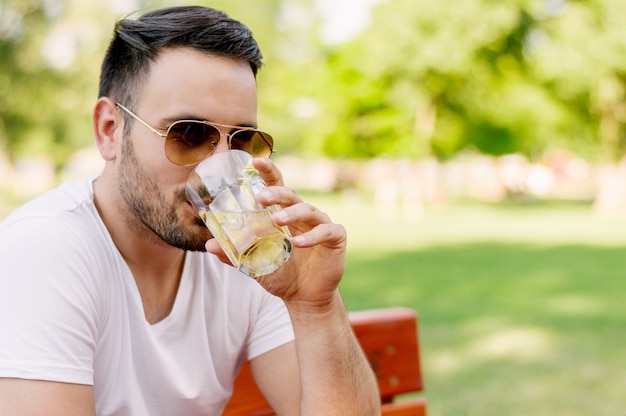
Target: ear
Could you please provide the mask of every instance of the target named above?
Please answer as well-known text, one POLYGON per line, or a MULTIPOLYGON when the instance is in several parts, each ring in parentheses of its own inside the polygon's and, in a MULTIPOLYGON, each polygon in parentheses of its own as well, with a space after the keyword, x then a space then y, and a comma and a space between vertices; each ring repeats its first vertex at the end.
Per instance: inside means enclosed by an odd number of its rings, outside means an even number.
POLYGON ((92 115, 92 125, 96 144, 102 157, 106 161, 110 161, 115 160, 119 148, 118 143, 122 138, 123 120, 123 116, 120 114, 114 101, 107 97, 101 97, 95 104, 92 115))

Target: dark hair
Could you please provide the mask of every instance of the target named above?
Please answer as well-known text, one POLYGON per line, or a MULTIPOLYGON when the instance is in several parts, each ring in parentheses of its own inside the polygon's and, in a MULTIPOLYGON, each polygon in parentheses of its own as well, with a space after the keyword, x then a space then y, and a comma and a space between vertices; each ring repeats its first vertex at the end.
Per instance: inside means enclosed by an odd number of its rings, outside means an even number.
POLYGON ((137 94, 142 86, 151 64, 165 48, 183 47, 190 48, 213 55, 230 58, 249 63, 254 75, 262 65, 262 53, 249 28, 240 22, 231 18, 223 12, 210 8, 198 6, 185 6, 159 9, 145 14, 135 20, 123 19, 116 23, 114 34, 102 63, 99 88, 99 97, 108 96, 133 108, 137 94))

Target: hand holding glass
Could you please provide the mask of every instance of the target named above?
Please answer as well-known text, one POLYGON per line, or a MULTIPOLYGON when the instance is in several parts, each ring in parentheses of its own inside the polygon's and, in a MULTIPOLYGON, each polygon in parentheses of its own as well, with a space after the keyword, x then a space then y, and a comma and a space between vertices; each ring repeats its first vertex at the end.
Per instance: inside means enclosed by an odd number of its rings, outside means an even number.
POLYGON ((292 247, 291 236, 287 227, 277 225, 271 219, 271 215, 279 210, 280 206, 263 207, 254 197, 265 187, 265 183, 251 163, 252 157, 249 153, 239 150, 232 150, 212 155, 199 164, 191 174, 187 183, 187 195, 199 214, 228 257, 232 264, 245 274, 255 278, 275 271, 290 257, 292 247))

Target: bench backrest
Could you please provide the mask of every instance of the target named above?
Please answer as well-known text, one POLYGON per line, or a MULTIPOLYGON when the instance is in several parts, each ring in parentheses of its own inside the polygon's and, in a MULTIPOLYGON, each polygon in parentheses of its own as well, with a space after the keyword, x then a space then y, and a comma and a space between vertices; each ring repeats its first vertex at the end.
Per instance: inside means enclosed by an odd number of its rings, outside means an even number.
MULTIPOLYGON (((426 416, 426 402, 424 398, 418 397, 413 394, 423 390, 423 382, 420 361, 417 314, 413 310, 406 308, 384 308, 350 313, 349 317, 354 331, 377 377, 383 409, 382 414, 386 416, 426 416)), ((233 394, 225 409, 224 416, 244 415, 249 416, 270 416, 275 414, 256 386, 246 361, 237 377, 233 394)))

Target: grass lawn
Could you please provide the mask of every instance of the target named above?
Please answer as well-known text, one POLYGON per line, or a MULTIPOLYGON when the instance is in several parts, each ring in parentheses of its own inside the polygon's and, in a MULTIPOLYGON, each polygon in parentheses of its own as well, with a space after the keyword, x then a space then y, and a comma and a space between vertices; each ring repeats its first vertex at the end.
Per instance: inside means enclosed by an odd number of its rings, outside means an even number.
POLYGON ((412 221, 398 217, 382 219, 366 199, 313 196, 314 201, 348 229, 350 238, 347 271, 341 288, 349 310, 401 305, 413 308, 419 312, 422 358, 430 416, 577 415, 626 415, 626 296, 626 273, 624 268, 626 249, 626 218, 601 218, 591 215, 588 206, 567 204, 554 205, 498 206, 464 205, 427 210, 420 218, 412 221))
MULTIPOLYGON (((591 215, 588 206, 572 204, 531 204, 520 206, 465 204, 426 210, 420 218, 410 220, 398 215, 381 218, 366 197, 354 195, 310 195, 310 200, 348 228, 349 242, 347 271, 341 287, 348 310, 401 305, 415 309, 419 314, 422 357, 430 416, 503 416, 514 415, 553 416, 626 415, 626 279, 624 268, 626 249, 626 218, 602 218, 591 215)), ((0 198, 0 218, 11 210, 13 199, 0 198)))

